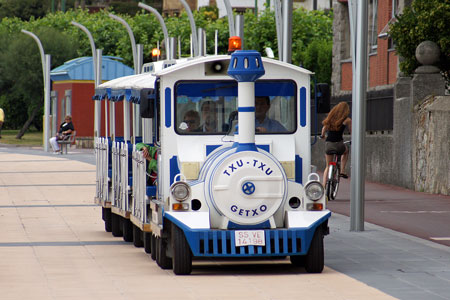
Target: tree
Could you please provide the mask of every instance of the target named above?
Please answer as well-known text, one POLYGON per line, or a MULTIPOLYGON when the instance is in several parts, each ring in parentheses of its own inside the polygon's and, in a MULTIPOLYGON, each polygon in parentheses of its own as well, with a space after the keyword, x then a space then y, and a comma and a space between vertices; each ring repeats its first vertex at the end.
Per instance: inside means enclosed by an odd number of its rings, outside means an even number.
MULTIPOLYGON (((26 117, 26 121, 16 138, 21 138, 30 125, 34 122, 39 128, 42 123, 40 118, 44 101, 43 100, 43 79, 41 57, 36 42, 29 37, 23 34, 16 33, 10 36, 10 41, 6 50, 0 54, 0 70, 3 74, 3 83, 11 87, 8 93, 10 105, 14 109, 8 113, 10 118, 22 120, 26 117), (37 122, 34 120, 37 116, 37 122), (19 105, 12 105, 16 103, 19 105)), ((40 38, 46 53, 52 54, 52 68, 61 65, 66 61, 76 56, 76 46, 73 41, 64 34, 52 28, 42 28, 34 33, 40 38)))
POLYGON ((449 81, 450 59, 450 28, 449 24, 450 16, 450 2, 443 0, 415 0, 410 7, 405 7, 403 14, 397 16, 397 20, 390 28, 389 34, 394 41, 397 53, 404 59, 400 63, 400 70, 407 75, 411 75, 419 65, 415 57, 415 51, 418 45, 422 42, 428 40, 435 42, 440 47, 441 53, 441 58, 438 67, 447 75, 447 81, 449 81))
POLYGON ((44 17, 48 10, 48 0, 44 1, 40 0, 0 0, 0 19, 7 17, 15 17, 19 18, 23 20, 30 20, 32 16, 35 18, 44 17))

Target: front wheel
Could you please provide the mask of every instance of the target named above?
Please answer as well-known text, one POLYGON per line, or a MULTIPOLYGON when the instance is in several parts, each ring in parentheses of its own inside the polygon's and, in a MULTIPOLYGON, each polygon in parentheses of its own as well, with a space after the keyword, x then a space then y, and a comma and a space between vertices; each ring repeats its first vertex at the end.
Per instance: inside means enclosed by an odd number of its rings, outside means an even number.
POLYGON ((173 256, 172 260, 173 268, 173 272, 177 275, 187 275, 191 273, 192 269, 192 254, 189 245, 186 240, 184 233, 178 226, 172 225, 172 236, 173 256))
POLYGON ((324 252, 323 235, 322 226, 318 226, 315 231, 310 247, 307 254, 305 258, 305 270, 309 273, 321 273, 324 267, 324 252))

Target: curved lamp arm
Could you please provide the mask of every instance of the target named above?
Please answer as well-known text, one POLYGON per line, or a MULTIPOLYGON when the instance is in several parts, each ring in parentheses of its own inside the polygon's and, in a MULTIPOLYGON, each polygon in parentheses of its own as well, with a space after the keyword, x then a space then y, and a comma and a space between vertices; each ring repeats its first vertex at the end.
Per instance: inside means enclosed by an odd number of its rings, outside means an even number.
POLYGON ((39 38, 33 33, 23 29, 22 28, 21 32, 33 38, 36 42, 38 46, 40 52, 42 65, 43 73, 44 85, 46 81, 45 70, 45 61, 46 61, 45 57, 45 53, 41 42, 39 38))
POLYGON ((126 27, 127 31, 131 41, 132 47, 133 60, 135 73, 138 71, 137 61, 136 44, 135 40, 134 35, 131 28, 127 22, 123 19, 113 14, 109 13, 109 17, 113 18, 114 19, 119 22, 126 27))
POLYGON ((186 11, 187 12, 190 23, 192 34, 194 57, 199 56, 199 48, 197 36, 197 31, 194 19, 192 13, 192 12, 189 6, 185 0, 180 0, 186 11))

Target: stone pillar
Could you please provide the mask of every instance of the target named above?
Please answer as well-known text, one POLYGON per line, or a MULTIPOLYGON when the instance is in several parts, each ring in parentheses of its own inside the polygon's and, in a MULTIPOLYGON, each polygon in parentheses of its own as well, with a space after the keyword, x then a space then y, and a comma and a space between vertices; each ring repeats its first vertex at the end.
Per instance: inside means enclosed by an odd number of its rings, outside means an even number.
POLYGON ((434 42, 428 41, 423 41, 416 49, 416 58, 422 65, 415 70, 411 86, 411 93, 413 105, 415 105, 429 95, 445 95, 445 81, 441 75, 439 68, 433 65, 439 61, 440 53, 439 47, 434 42))

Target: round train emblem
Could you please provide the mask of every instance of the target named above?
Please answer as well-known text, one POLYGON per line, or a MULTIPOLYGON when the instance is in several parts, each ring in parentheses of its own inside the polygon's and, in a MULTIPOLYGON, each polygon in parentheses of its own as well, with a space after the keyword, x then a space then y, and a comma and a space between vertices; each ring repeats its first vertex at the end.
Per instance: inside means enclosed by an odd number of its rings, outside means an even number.
POLYGON ((287 181, 284 171, 279 163, 268 152, 245 151, 236 153, 234 149, 223 154, 218 160, 220 162, 212 171, 207 187, 209 191, 209 195, 216 209, 230 220, 238 224, 248 225, 261 223, 269 219, 278 209, 284 200, 287 181))
POLYGON ((255 191, 255 185, 251 182, 245 182, 242 187, 242 192, 243 190, 244 194, 249 195, 253 194, 255 191))

